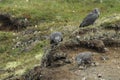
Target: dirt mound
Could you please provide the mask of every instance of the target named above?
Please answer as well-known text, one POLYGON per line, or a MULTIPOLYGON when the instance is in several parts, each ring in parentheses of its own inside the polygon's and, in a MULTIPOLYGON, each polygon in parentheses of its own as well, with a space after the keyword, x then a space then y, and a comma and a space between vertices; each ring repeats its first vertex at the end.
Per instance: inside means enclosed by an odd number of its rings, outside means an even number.
POLYGON ((0 30, 17 30, 18 31, 24 28, 26 28, 29 24, 29 20, 28 22, 27 18, 23 18, 11 17, 13 16, 7 13, 1 13, 0 16, 0 30))
POLYGON ((118 21, 115 21, 112 23, 107 22, 103 24, 100 25, 105 28, 105 29, 114 30, 117 32, 119 32, 120 30, 120 20, 116 20, 118 21))
POLYGON ((103 79, 107 80, 111 79, 112 80, 118 80, 120 79, 119 74, 120 74, 119 69, 120 71, 120 61, 119 63, 120 57, 120 53, 119 55, 120 49, 120 38, 119 33, 115 34, 117 33, 113 30, 115 29, 111 30, 104 28, 98 27, 100 28, 87 29, 87 28, 83 30, 83 29, 76 31, 74 34, 70 35, 70 40, 68 40, 59 45, 56 48, 52 49, 48 48, 46 49, 41 62, 41 66, 34 67, 34 69, 33 69, 21 77, 16 80, 103 80, 103 79), (93 64, 91 62, 90 66, 86 67, 82 66, 76 66, 75 58, 78 53, 82 53, 87 51, 95 54, 94 55, 92 58, 93 64), (103 53, 104 52, 106 53, 103 53))
MULTIPOLYGON (((38 66, 33 69, 21 77, 22 78, 16 79, 19 80, 77 80, 84 79, 84 78, 89 80, 93 80, 106 79, 106 80, 111 79, 118 80, 120 79, 119 74, 119 70, 118 72, 120 64, 119 65, 120 56, 119 58, 120 54, 119 53, 120 49, 118 48, 117 48, 115 53, 112 48, 108 48, 110 49, 110 52, 108 52, 105 54, 101 55, 97 53, 93 56, 94 62, 95 60, 96 65, 92 65, 86 69, 82 70, 82 68, 81 67, 77 68, 76 69, 76 64, 74 63, 75 59, 73 58, 80 52, 89 51, 91 51, 83 48, 80 49, 79 48, 75 49, 75 51, 71 50, 73 49, 67 49, 65 50, 64 48, 64 53, 68 54, 67 55, 66 59, 70 59, 73 60, 69 64, 67 63, 63 65, 57 66, 58 67, 51 65, 53 66, 45 67, 38 66), (111 62, 112 60, 112 64, 111 62), (114 76, 113 74, 114 72, 114 76)), ((55 60, 52 64, 56 62, 55 60)), ((62 62, 62 59, 58 59, 61 60, 62 62)), ((57 51, 56 53, 58 53, 57 51)))
MULTIPOLYGON (((20 80, 63 80, 63 77, 69 78, 69 79, 73 77, 70 77, 69 75, 72 75, 72 73, 69 73, 63 69, 56 68, 55 70, 53 67, 52 69, 48 69, 48 68, 40 68, 40 67, 36 67, 28 73, 28 74, 22 77, 20 80), (63 74, 63 73, 67 75, 59 75, 59 74, 63 74), (54 74, 54 75, 50 75, 50 74, 54 74), (56 77, 56 79, 53 78, 56 77), (57 69, 58 69, 58 70, 57 69)), ((19 80, 19 79, 18 80, 19 80)))

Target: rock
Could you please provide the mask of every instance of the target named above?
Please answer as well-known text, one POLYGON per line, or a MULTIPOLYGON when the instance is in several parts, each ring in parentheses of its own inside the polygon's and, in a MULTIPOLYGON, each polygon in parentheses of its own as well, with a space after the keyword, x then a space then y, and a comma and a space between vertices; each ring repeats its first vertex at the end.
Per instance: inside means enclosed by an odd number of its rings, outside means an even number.
POLYGON ((83 41, 77 40, 79 41, 79 45, 82 47, 84 47, 88 48, 93 49, 99 52, 106 52, 106 48, 102 40, 81 40, 83 41))
POLYGON ((98 79, 99 78, 102 78, 102 74, 97 74, 98 79))
POLYGON ((83 66, 79 66, 79 70, 84 70, 86 68, 83 66))
MULTIPOLYGON (((41 63, 41 67, 58 67, 65 64, 66 62, 65 61, 67 57, 67 54, 66 53, 58 52, 57 53, 56 49, 49 49, 45 50, 45 52, 42 58, 41 63)), ((68 62, 69 62, 69 61, 68 60, 68 62)))
POLYGON ((19 37, 16 37, 16 39, 19 39, 19 37))
POLYGON ((76 36, 77 39, 80 39, 80 36, 76 36))
POLYGON ((65 64, 64 61, 60 60, 58 61, 56 61, 52 63, 50 67, 59 67, 64 65, 65 64))
POLYGON ((108 60, 110 59, 106 56, 102 56, 101 58, 100 56, 100 59, 106 61, 104 60, 108 60))
POLYGON ((120 40, 119 39, 115 39, 115 41, 113 37, 113 39, 111 38, 107 38, 103 40, 102 40, 106 46, 110 47, 117 46, 115 47, 120 47, 120 40))
POLYGON ((15 42, 15 39, 12 39, 13 42, 15 42))
POLYGON ((118 69, 120 69, 120 66, 117 66, 118 69))
POLYGON ((109 52, 109 49, 108 48, 104 48, 105 53, 106 52, 109 52))
POLYGON ((100 64, 97 62, 95 62, 95 66, 99 66, 100 64))
POLYGON ((85 77, 83 77, 82 80, 87 80, 87 78, 85 77))
POLYGON ((98 40, 94 40, 90 41, 89 45, 90 43, 90 48, 93 48, 100 52, 105 52, 105 46, 103 42, 104 41, 98 40))
POLYGON ((15 48, 18 48, 21 44, 20 40, 19 42, 16 43, 15 48))
POLYGON ((98 66, 101 65, 97 62, 94 62, 90 65, 93 66, 98 66))
POLYGON ((53 54, 54 56, 54 51, 50 49, 49 49, 45 50, 45 51, 42 57, 41 62, 41 67, 46 67, 51 66, 54 59, 53 54))
POLYGON ((26 0, 26 2, 29 2, 29 0, 26 0))
POLYGON ((65 59, 66 59, 67 55, 66 53, 57 53, 53 55, 54 57, 54 61, 65 59))
POLYGON ((65 61, 65 63, 69 63, 70 65, 71 61, 70 59, 65 59, 64 63, 65 61))

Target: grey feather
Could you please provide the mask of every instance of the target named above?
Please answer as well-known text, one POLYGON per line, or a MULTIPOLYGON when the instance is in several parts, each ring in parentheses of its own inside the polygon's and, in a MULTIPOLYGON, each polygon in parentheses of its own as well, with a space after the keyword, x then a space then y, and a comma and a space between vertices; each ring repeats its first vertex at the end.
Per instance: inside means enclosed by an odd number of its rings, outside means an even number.
POLYGON ((79 53, 76 57, 75 59, 78 65, 86 64, 90 64, 92 57, 93 53, 89 52, 81 52, 83 53, 79 53))
POLYGON ((96 8, 86 16, 83 20, 79 27, 83 27, 91 25, 99 18, 100 12, 98 9, 99 8, 96 8))
POLYGON ((50 44, 56 45, 59 44, 59 41, 60 43, 63 39, 62 33, 60 32, 55 32, 51 34, 50 37, 50 44))

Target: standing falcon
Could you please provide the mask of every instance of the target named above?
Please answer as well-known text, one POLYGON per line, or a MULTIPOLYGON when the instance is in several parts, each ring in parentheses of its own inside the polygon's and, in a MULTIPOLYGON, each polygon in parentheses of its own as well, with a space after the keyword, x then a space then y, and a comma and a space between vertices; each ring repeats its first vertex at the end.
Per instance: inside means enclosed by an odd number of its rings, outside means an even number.
POLYGON ((91 25, 96 21, 96 18, 97 20, 100 14, 99 10, 97 9, 99 8, 96 8, 86 16, 82 22, 79 27, 83 27, 91 25))
POLYGON ((89 52, 84 52, 80 53, 77 55, 75 59, 78 65, 78 66, 87 64, 91 64, 92 63, 92 59, 93 53, 89 52))

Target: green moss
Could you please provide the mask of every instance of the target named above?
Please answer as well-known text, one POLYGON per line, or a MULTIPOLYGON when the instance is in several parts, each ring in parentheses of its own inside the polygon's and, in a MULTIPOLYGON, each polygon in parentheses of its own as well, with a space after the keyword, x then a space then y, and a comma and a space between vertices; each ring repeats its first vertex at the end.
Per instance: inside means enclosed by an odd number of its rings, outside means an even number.
POLYGON ((11 69, 16 67, 20 65, 22 63, 14 61, 12 62, 8 62, 6 65, 5 69, 11 69))
POLYGON ((11 32, 4 32, 0 31, 0 53, 4 53, 5 51, 9 50, 12 44, 12 40, 14 37, 13 33, 11 32))
POLYGON ((0 3, 0 11, 3 12, 8 12, 16 16, 22 16, 30 18, 34 23, 34 21, 39 22, 48 22, 55 21, 60 22, 58 21, 63 21, 63 22, 67 20, 68 21, 80 21, 85 15, 96 7, 100 8, 101 13, 101 17, 105 15, 111 15, 111 13, 119 13, 120 11, 119 6, 120 8, 119 2, 120 4, 120 1, 116 0, 112 1, 114 0, 106 0, 102 2, 104 3, 94 2, 94 0, 88 0, 90 1, 84 0, 86 1, 76 0, 55 0, 51 1, 37 0, 29 0, 27 3, 26 0, 19 0, 21 1, 15 0, 17 1, 12 0, 6 1, 6 0, 0 3))
POLYGON ((119 25, 120 23, 120 19, 114 19, 111 21, 105 22, 101 24, 101 27, 108 29, 110 29, 114 27, 116 26, 114 25, 119 25))

